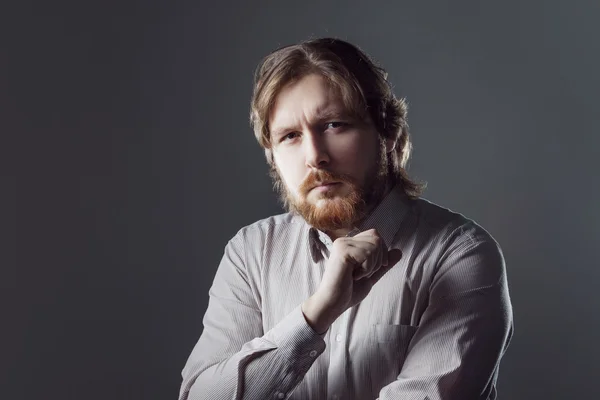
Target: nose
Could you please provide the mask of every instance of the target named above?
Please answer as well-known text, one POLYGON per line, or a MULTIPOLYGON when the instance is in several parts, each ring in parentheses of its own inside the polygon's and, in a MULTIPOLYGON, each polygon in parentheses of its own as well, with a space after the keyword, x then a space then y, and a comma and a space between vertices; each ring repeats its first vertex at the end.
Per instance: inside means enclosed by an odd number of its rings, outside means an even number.
POLYGON ((305 154, 306 165, 311 168, 318 169, 322 168, 327 165, 330 161, 326 143, 321 134, 314 132, 310 132, 304 135, 305 140, 303 142, 305 154))

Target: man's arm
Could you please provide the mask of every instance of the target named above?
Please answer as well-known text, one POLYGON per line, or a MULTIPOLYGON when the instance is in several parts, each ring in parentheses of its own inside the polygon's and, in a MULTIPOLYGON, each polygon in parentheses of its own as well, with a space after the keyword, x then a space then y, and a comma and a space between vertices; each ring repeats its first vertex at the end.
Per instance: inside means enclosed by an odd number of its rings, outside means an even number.
POLYGON ((204 329, 182 372, 183 379, 179 399, 184 400, 256 399, 287 398, 302 379, 314 361, 325 350, 325 344, 321 336, 315 333, 303 317, 300 305, 268 332, 263 333, 261 311, 246 269, 244 258, 244 244, 239 234, 229 242, 210 291, 209 305, 203 320, 204 329))
POLYGON ((397 399, 412 400, 445 400, 488 399, 495 390, 494 386, 500 360, 509 343, 513 329, 512 309, 508 292, 504 259, 496 242, 478 226, 475 230, 471 227, 466 231, 461 227, 440 261, 439 268, 431 285, 429 304, 410 343, 403 367, 396 381, 384 387, 379 394, 379 400, 397 399))

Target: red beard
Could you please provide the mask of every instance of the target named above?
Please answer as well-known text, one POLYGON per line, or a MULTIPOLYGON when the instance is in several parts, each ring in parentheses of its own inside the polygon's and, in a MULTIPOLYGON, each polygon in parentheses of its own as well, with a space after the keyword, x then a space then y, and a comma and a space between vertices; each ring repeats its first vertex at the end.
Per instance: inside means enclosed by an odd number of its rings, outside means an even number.
POLYGON ((276 166, 272 164, 271 176, 274 180, 274 186, 279 193, 284 206, 290 211, 295 211, 306 220, 308 224, 324 232, 329 232, 345 228, 350 228, 355 225, 366 216, 373 206, 379 203, 385 193, 385 188, 391 175, 388 170, 390 161, 388 160, 383 139, 381 139, 378 157, 378 161, 366 175, 367 181, 362 185, 350 176, 325 170, 317 170, 309 175, 299 187, 297 199, 290 191, 283 182, 276 166), (326 202, 318 206, 309 202, 307 197, 311 189, 321 182, 332 182, 342 182, 351 190, 345 194, 338 194, 335 189, 317 194, 326 202))
POLYGON ((290 202, 294 209, 312 226, 322 231, 332 231, 350 226, 357 221, 363 218, 366 209, 365 198, 362 188, 349 177, 344 175, 323 170, 319 170, 309 175, 299 188, 299 200, 290 202), (332 182, 330 181, 341 182, 350 188, 350 192, 345 195, 340 195, 335 193, 335 189, 328 191, 319 194, 320 198, 324 199, 325 203, 319 206, 306 200, 311 189, 321 182, 332 182))

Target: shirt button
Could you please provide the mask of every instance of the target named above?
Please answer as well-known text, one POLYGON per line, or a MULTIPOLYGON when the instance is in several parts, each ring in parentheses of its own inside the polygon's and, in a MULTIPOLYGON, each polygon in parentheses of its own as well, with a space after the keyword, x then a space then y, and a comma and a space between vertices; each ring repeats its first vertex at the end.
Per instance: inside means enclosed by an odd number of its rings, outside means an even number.
POLYGON ((342 336, 341 334, 337 334, 335 338, 335 339, 337 342, 341 342, 342 340, 342 336))
POLYGON ((279 399, 283 399, 285 396, 285 394, 280 392, 278 392, 277 391, 276 396, 279 399))
POLYGON ((317 351, 315 350, 313 350, 309 353, 311 357, 315 357, 317 355, 317 351))

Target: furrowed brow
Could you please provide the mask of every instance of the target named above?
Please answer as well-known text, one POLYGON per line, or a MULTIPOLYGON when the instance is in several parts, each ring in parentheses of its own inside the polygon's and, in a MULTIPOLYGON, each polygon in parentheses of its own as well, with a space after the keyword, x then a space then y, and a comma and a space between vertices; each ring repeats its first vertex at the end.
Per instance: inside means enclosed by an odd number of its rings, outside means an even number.
POLYGON ((340 118, 345 119, 350 117, 350 113, 344 110, 336 108, 333 108, 329 109, 321 110, 317 111, 316 116, 318 120, 323 121, 338 119, 340 118))

